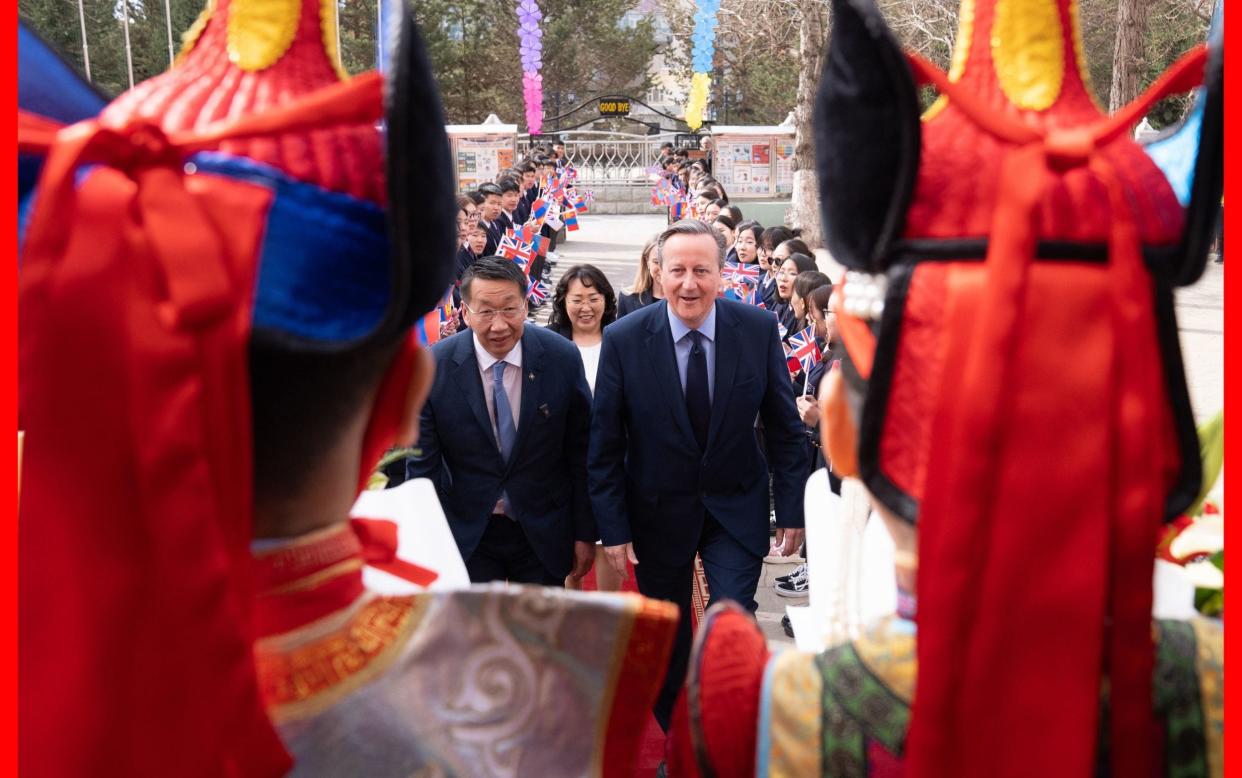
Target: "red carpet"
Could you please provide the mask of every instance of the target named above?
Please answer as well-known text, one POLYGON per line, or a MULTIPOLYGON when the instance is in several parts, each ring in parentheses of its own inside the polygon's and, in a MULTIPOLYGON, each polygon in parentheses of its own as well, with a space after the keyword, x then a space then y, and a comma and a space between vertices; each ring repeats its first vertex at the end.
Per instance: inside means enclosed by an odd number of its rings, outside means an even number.
MULTIPOLYGON (((640 744, 635 773, 636 777, 649 778, 654 775, 658 766, 665 758, 665 735, 652 715, 648 720, 647 726, 640 744)), ((703 614, 708 598, 706 578, 700 561, 696 555, 694 586, 692 601, 692 624, 697 626, 703 614)), ((622 583, 622 591, 637 592, 633 566, 627 563, 628 576, 622 583)), ((597 585, 594 566, 583 579, 582 590, 587 591, 596 591, 597 585)))

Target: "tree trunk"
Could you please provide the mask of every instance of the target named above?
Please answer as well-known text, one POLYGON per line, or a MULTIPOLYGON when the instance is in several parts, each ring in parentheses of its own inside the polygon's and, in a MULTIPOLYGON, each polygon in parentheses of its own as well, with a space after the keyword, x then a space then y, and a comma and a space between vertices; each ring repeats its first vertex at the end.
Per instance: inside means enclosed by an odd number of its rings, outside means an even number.
POLYGON ((1141 73, 1145 64, 1144 45, 1147 29, 1149 0, 1118 0, 1117 23, 1108 111, 1113 112, 1132 100, 1139 94, 1141 73))
POLYGON ((791 223, 803 230, 803 238, 812 248, 821 244, 820 214, 813 133, 813 109, 820 76, 827 33, 827 7, 823 0, 799 0, 798 9, 800 17, 799 52, 800 61, 796 102, 794 114, 796 131, 791 223))

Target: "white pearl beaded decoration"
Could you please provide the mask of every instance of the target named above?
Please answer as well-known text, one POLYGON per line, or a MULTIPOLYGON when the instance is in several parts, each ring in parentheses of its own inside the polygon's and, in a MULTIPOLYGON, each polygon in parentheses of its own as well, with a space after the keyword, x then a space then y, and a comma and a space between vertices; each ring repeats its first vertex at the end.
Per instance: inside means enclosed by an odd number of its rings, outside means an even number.
POLYGON ((846 271, 842 305, 845 312, 854 317, 866 320, 875 320, 880 318, 884 309, 884 303, 887 291, 887 277, 883 274, 871 274, 858 271, 846 271))

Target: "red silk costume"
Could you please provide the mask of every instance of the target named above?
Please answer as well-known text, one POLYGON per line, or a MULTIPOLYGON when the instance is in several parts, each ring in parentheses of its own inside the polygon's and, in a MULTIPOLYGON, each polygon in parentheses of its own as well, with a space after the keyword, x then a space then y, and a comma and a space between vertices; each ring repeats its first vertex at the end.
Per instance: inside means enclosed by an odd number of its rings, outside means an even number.
MULTIPOLYGON (((1157 531, 1197 495, 1200 469, 1172 311, 1171 286, 1196 279, 1205 259, 1203 224, 1220 202, 1220 53, 1208 69, 1208 111, 1190 210, 1184 209, 1156 165, 1131 139, 1128 131, 1157 99, 1204 83, 1207 52, 1200 48, 1179 61, 1135 103, 1106 118, 1087 92, 1075 0, 965 0, 950 74, 900 51, 875 6, 865 0, 838 0, 816 110, 816 143, 826 241, 835 259, 866 276, 845 282, 838 326, 849 353, 842 370, 847 388, 826 416, 833 469, 862 479, 877 502, 918 528, 918 676, 903 770, 906 776, 1086 776, 1095 768, 1101 687, 1109 688, 1108 734, 1114 775, 1150 775, 1158 763, 1152 705, 1151 582, 1157 531), (920 121, 916 89, 929 83, 942 98, 920 121)), ((712 734, 705 729, 694 746, 710 749, 712 734)))

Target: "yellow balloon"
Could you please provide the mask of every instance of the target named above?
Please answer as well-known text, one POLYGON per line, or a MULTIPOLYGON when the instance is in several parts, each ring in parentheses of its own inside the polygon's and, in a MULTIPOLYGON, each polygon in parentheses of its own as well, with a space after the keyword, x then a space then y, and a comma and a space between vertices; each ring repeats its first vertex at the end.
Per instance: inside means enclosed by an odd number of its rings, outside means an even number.
POLYGON ((702 115, 706 107, 711 81, 710 76, 706 73, 697 72, 693 74, 685 110, 685 121, 691 130, 697 130, 702 124, 702 115))

